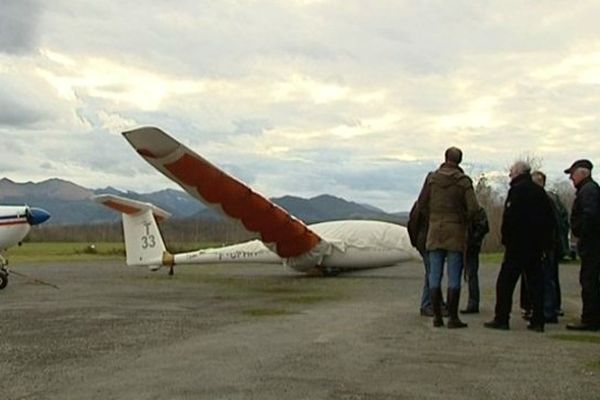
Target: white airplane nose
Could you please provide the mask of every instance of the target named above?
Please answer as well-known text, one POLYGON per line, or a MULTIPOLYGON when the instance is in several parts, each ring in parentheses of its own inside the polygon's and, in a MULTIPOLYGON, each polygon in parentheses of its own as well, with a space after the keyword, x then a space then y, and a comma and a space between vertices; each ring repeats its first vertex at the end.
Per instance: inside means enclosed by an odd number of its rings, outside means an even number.
POLYGON ((50 218, 50 214, 46 211, 40 208, 29 208, 27 215, 27 220, 30 225, 37 225, 42 223, 46 221, 50 218))

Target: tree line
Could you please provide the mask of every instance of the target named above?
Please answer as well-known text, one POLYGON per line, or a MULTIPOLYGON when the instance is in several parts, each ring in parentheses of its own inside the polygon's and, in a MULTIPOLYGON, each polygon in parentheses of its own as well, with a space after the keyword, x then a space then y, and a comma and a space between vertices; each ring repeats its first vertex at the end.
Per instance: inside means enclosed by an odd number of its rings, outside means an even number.
MULTIPOLYGON (((229 244, 252 239, 257 236, 246 231, 241 224, 232 220, 174 219, 170 219, 160 223, 160 229, 166 244, 173 243, 206 243, 229 244)), ((123 231, 121 221, 118 222, 82 225, 40 225, 33 228, 27 240, 37 242, 86 242, 90 243, 103 242, 123 242, 123 231)))
MULTIPOLYGON (((239 222, 227 219, 171 219, 161 223, 160 228, 166 244, 173 243, 200 243, 229 244, 256 238, 258 235, 247 232, 239 222)), ((123 234, 121 222, 115 222, 90 225, 69 225, 65 226, 45 225, 35 226, 27 240, 41 242, 118 242, 123 241, 123 234)), ((500 232, 504 203, 509 185, 493 183, 484 173, 475 178, 475 192, 480 204, 485 210, 487 214, 490 228, 490 232, 483 241, 482 252, 498 252, 503 250, 500 232)), ((556 193, 569 212, 574 199, 574 190, 568 181, 558 181, 547 185, 547 189, 556 193)))

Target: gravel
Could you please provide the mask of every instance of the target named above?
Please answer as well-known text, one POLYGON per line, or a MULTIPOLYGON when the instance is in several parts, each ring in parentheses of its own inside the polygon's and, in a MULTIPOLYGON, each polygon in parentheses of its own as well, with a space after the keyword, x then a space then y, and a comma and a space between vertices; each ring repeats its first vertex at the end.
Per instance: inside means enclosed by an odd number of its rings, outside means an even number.
POLYGON ((564 317, 559 325, 548 325, 544 334, 527 331, 516 306, 510 332, 484 329, 482 323, 492 317, 497 264, 481 266, 482 314, 462 317, 470 328, 457 330, 433 329, 430 319, 419 316, 418 305, 422 281, 422 265, 416 261, 385 269, 361 271, 332 278, 307 277, 269 265, 188 266, 178 269, 172 278, 165 273, 124 267, 118 262, 18 265, 16 270, 59 285, 58 290, 12 275, 7 289, 0 291, 0 399, 363 399, 600 399, 600 333, 588 333, 582 338, 565 330, 565 321, 576 319, 579 312, 578 266, 561 265, 564 317))

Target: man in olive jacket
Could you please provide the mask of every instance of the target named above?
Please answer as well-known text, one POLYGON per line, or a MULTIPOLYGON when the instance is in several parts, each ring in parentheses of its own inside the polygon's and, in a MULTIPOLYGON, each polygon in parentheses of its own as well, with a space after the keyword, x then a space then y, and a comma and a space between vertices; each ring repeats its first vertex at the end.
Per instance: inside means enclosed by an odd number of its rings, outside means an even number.
POLYGON ((462 328, 468 326, 458 319, 458 306, 460 293, 461 277, 463 266, 463 255, 466 249, 468 227, 479 208, 475 195, 471 179, 467 176, 459 166, 462 159, 462 151, 454 146, 445 151, 445 162, 433 173, 429 175, 421 192, 418 200, 419 206, 428 217, 428 227, 426 243, 430 266, 429 281, 431 302, 434 315, 432 324, 436 327, 443 326, 441 281, 444 264, 447 258, 448 270, 448 287, 447 298, 449 315, 448 328, 462 328))
POLYGON ((580 323, 568 324, 566 329, 594 331, 600 330, 600 189, 597 183, 591 178, 592 163, 588 160, 578 160, 569 168, 563 171, 569 175, 576 189, 576 197, 572 206, 571 221, 571 229, 574 236, 578 238, 578 250, 581 260, 580 278, 582 303, 582 311, 580 323))
POLYGON ((511 179, 509 192, 505 204, 501 229, 502 243, 505 247, 504 259, 501 266, 496 285, 496 297, 495 316, 493 320, 485 323, 486 328, 509 330, 509 317, 512 306, 512 297, 516 283, 523 272, 526 276, 533 310, 530 323, 527 328, 537 332, 543 332, 545 321, 543 311, 543 266, 542 262, 544 251, 552 248, 555 225, 554 213, 548 197, 544 189, 532 181, 530 165, 523 161, 516 161, 510 169, 509 175, 511 179))

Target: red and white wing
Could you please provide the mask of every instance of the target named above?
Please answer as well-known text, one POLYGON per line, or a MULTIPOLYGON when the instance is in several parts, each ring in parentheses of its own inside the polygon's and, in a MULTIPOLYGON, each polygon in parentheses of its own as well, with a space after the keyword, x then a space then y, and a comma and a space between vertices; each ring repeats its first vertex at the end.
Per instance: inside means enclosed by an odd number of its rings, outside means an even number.
POLYGON ((169 178, 176 182, 189 194, 229 217, 241 222, 247 230, 258 233, 262 241, 282 258, 298 257, 310 251, 321 242, 320 237, 312 231, 301 221, 292 216, 288 212, 254 191, 243 183, 226 173, 174 139, 158 128, 145 127, 122 133, 128 141, 145 160, 169 178))

